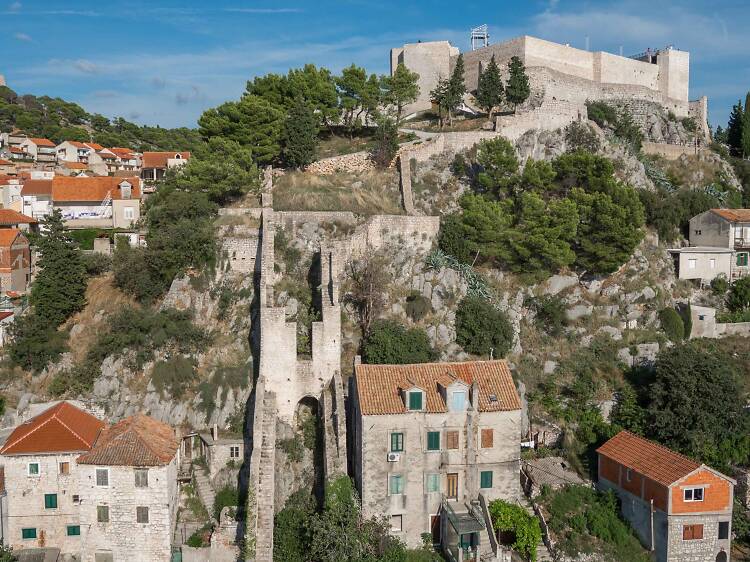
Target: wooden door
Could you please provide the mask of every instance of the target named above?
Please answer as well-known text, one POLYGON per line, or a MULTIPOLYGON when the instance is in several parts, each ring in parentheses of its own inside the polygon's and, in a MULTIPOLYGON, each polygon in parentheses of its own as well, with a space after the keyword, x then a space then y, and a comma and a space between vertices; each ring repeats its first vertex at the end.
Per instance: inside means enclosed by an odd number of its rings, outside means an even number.
POLYGON ((454 499, 454 500, 458 498, 458 473, 448 473, 447 476, 447 495, 448 499, 454 499))
POLYGON ((430 518, 430 525, 433 545, 441 544, 441 519, 440 515, 432 515, 430 518))

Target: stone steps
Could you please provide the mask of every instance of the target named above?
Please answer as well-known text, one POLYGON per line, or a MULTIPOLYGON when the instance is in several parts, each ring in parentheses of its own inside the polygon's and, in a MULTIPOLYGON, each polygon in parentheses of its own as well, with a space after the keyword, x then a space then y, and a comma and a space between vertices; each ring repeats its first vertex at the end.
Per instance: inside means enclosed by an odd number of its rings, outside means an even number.
MULTIPOLYGON (((552 562, 555 560, 543 540, 540 540, 537 545, 536 560, 538 562, 552 562)), ((521 497, 521 504, 532 516, 536 517, 536 514, 528 498, 524 494, 521 497)))
POLYGON ((211 515, 212 514, 215 500, 215 492, 208 476, 204 473, 202 468, 196 467, 193 477, 197 494, 203 504, 211 515))
POLYGON ((257 492, 256 550, 255 562, 273 562, 273 533, 275 506, 275 482, 276 408, 274 393, 266 392, 263 398, 263 410, 264 414, 261 427, 260 483, 257 492))

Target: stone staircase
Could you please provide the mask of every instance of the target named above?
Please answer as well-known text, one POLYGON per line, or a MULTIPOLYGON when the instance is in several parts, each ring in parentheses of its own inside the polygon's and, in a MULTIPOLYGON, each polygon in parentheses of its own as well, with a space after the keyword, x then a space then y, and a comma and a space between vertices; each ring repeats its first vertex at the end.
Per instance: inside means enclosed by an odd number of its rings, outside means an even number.
MULTIPOLYGON (((536 558, 536 562, 553 562, 555 559, 550 552, 543 540, 540 540, 537 545, 536 558)), ((537 517, 537 516, 529 499, 522 493, 520 503, 532 516, 537 517)))
POLYGON ((202 467, 195 467, 193 475, 193 479, 196 491, 201 501, 208 511, 212 518, 213 514, 215 496, 215 492, 208 476, 202 467))
POLYGON ((257 493, 257 516, 255 562, 273 562, 273 537, 275 504, 275 473, 276 425, 276 406, 275 393, 265 391, 263 399, 263 417, 261 433, 260 478, 257 493))

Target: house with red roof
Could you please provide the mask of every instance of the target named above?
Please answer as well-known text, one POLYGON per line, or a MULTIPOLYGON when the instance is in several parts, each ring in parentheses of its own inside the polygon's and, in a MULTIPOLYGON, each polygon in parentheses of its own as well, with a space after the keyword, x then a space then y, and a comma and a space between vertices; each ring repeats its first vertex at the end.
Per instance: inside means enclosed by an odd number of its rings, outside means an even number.
POLYGON ((44 164, 54 166, 57 160, 56 145, 51 140, 44 138, 37 138, 29 137, 22 141, 19 146, 38 164, 44 164))
POLYGON ((9 291, 21 293, 25 292, 31 280, 31 257, 29 241, 18 228, 0 228, 0 292, 4 293, 9 291))
POLYGON ((711 209, 691 218, 689 225, 689 246, 669 250, 674 258, 678 277, 682 279, 692 279, 707 282, 721 275, 727 278, 730 282, 750 274, 750 209, 711 209))
POLYGON ((142 159, 141 178, 147 182, 152 183, 163 179, 167 170, 185 165, 189 160, 191 156, 191 152, 169 152, 163 151, 161 152, 143 152, 142 159))
POLYGON ((391 533, 415 548, 421 544, 424 532, 432 535, 432 540, 457 560, 459 550, 478 559, 492 550, 492 526, 477 508, 480 498, 486 502, 496 499, 517 501, 520 495, 521 403, 507 363, 503 360, 403 365, 356 364, 351 393, 353 460, 354 479, 362 499, 362 507, 366 516, 385 516, 390 523, 391 533))
POLYGON ((613 490, 621 500, 622 514, 631 524, 644 546, 654 553, 657 562, 707 561, 728 562, 731 550, 732 517, 735 480, 707 466, 658 444, 626 431, 622 431, 598 448, 598 487, 602 490, 613 490))
POLYGON ((6 159, 0 158, 0 175, 9 174, 15 172, 15 167, 14 163, 6 159))

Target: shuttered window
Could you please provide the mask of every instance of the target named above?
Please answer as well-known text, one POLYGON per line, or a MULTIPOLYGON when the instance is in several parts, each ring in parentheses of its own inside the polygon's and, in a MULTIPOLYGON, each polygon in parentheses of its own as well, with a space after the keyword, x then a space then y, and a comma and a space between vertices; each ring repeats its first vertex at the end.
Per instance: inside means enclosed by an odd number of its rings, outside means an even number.
POLYGON ((493 484, 493 471, 482 471, 480 474, 480 488, 491 488, 493 484))
POLYGON ((44 497, 45 509, 56 509, 58 506, 57 498, 57 494, 45 494, 44 497))
POLYGON ((67 535, 70 536, 80 536, 80 526, 78 525, 69 525, 71 526, 67 526, 67 535))
POLYGON ((36 539, 37 537, 37 532, 36 528, 23 528, 22 531, 22 539, 36 539))
POLYGON ((99 487, 107 487, 109 484, 109 469, 96 469, 96 485, 99 487))
POLYGON ((391 452, 403 452, 404 448, 403 437, 403 433, 391 433, 391 452))
POLYGON ((97 508, 97 522, 102 523, 109 523, 109 506, 99 505, 97 508))
POLYGON ((428 442, 427 443, 427 447, 428 451, 436 451, 440 450, 440 432, 436 431, 432 431, 427 433, 428 442))
POLYGON ((136 509, 136 515, 137 523, 149 523, 149 508, 144 506, 137 506, 136 509))
POLYGON ((409 410, 418 411, 423 409, 423 393, 420 391, 411 391, 409 394, 409 410))
POLYGON ((459 448, 459 435, 458 431, 452 431, 446 431, 446 448, 450 450, 455 450, 459 448))
POLYGON ((148 488, 148 469, 135 469, 134 473, 135 481, 135 488, 148 488))
POLYGON ((489 428, 490 429, 481 429, 481 448, 493 448, 494 434, 493 429, 489 428))
POLYGON ((703 539, 703 524, 696 524, 692 525, 683 525, 683 540, 696 540, 703 539))
POLYGON ((428 493, 435 492, 440 492, 440 473, 431 473, 426 475, 426 487, 428 493))

